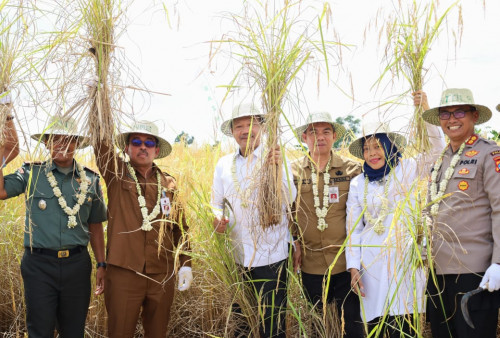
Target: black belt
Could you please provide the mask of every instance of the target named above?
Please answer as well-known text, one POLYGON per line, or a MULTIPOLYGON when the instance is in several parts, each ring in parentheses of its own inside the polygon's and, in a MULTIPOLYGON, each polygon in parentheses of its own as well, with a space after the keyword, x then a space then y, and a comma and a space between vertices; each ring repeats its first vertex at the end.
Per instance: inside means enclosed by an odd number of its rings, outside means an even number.
POLYGON ((77 247, 69 249, 55 250, 43 248, 32 248, 26 247, 25 249, 29 251, 31 251, 35 253, 46 255, 58 258, 66 258, 79 253, 86 251, 87 248, 84 246, 77 246, 77 247))

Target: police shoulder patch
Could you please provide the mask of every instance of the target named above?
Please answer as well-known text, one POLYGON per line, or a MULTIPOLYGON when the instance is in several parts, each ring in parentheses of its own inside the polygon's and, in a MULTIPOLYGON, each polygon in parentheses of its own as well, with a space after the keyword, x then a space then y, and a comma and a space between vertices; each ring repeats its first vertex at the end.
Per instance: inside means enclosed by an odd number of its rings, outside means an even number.
POLYGON ((500 155, 500 150, 496 150, 490 153, 491 156, 500 155))
POLYGON ((498 173, 500 173, 500 156, 497 156, 493 158, 493 159, 495 166, 495 171, 498 173))

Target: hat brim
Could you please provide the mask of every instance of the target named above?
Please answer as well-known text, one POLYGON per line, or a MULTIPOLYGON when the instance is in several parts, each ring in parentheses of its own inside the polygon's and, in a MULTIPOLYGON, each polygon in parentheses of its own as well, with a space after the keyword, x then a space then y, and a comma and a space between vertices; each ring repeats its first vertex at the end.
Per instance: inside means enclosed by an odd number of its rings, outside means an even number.
POLYGON ((440 108, 461 105, 467 105, 475 107, 479 114, 478 121, 474 124, 478 125, 486 122, 491 119, 492 115, 492 111, 487 107, 482 105, 466 103, 461 104, 457 103, 453 103, 455 104, 445 105, 433 108, 426 111, 422 114, 422 118, 427 122, 434 125, 440 126, 439 111, 440 108))
POLYGON ((263 118, 261 119, 265 120, 265 116, 261 114, 254 114, 248 113, 250 114, 244 114, 240 116, 233 118, 227 120, 223 122, 221 126, 221 131, 227 136, 233 137, 231 136, 233 136, 231 128, 231 125, 234 119, 238 119, 239 118, 253 116, 263 118))
POLYGON ((348 149, 351 154, 359 159, 364 160, 363 151, 362 140, 369 138, 377 134, 386 134, 393 144, 397 147, 400 152, 403 152, 407 142, 405 137, 398 133, 390 132, 388 133, 377 133, 364 136, 357 139, 351 143, 348 149))
POLYGON ((166 140, 156 135, 147 132, 143 130, 134 130, 119 134, 117 137, 117 142, 119 146, 122 151, 126 147, 128 140, 130 134, 142 134, 151 136, 157 139, 159 143, 158 145, 160 150, 158 155, 156 158, 158 159, 166 157, 171 153, 172 147, 170 143, 166 140))
POLYGON ((347 132, 344 126, 338 123, 326 121, 316 121, 311 123, 303 125, 295 129, 295 132, 299 138, 301 142, 303 142, 302 138, 302 134, 306 131, 310 124, 319 123, 328 123, 332 125, 335 131, 336 135, 336 140, 339 140, 343 138, 347 133, 347 132))
POLYGON ((42 142, 44 141, 43 137, 46 136, 56 136, 54 135, 61 136, 74 137, 78 139, 77 144, 77 149, 82 149, 88 147, 90 144, 90 138, 76 134, 67 133, 63 132, 59 132, 55 131, 48 134, 39 133, 31 135, 32 139, 38 142, 42 142))

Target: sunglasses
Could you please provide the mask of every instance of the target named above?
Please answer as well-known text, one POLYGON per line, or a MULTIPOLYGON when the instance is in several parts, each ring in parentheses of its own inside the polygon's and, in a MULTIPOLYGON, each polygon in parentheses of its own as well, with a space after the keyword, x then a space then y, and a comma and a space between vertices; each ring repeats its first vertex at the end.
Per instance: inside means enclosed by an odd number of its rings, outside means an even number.
POLYGON ((466 113, 472 111, 470 110, 457 110, 453 112, 444 111, 439 113, 438 115, 440 120, 449 120, 452 114, 453 114, 454 118, 457 119, 461 119, 465 117, 466 113))
POLYGON ((140 147, 144 142, 144 145, 148 148, 152 148, 156 147, 156 141, 151 140, 147 140, 143 141, 137 138, 135 138, 130 141, 130 143, 135 147, 140 147))

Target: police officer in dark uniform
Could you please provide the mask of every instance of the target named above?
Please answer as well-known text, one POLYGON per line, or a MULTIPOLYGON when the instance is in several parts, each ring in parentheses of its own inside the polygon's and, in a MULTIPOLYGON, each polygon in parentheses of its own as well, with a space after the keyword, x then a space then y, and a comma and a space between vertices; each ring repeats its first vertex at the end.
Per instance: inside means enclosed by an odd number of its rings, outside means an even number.
MULTIPOLYGON (((102 222, 106 221, 106 209, 99 182, 99 175, 89 169, 78 164, 74 159, 75 149, 86 147, 87 139, 76 134, 76 122, 71 119, 53 119, 49 125, 53 125, 46 134, 33 135, 32 138, 43 142, 51 155, 51 160, 46 162, 26 163, 14 173, 6 176, 0 171, 0 199, 6 199, 25 193, 26 209, 24 244, 25 252, 21 262, 21 269, 24 285, 27 314, 26 319, 29 337, 53 337, 56 326, 61 337, 83 337, 91 290, 91 259, 86 247, 90 241, 97 263, 96 294, 102 293, 104 289, 105 264, 104 259, 104 238, 102 222)), ((5 149, 0 148, 1 156, 5 149)))

